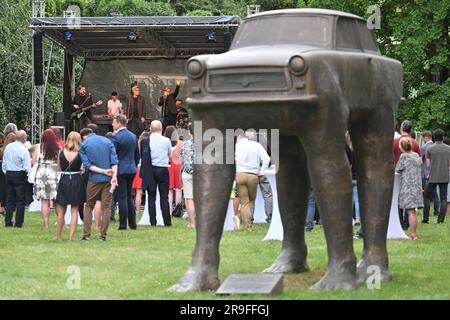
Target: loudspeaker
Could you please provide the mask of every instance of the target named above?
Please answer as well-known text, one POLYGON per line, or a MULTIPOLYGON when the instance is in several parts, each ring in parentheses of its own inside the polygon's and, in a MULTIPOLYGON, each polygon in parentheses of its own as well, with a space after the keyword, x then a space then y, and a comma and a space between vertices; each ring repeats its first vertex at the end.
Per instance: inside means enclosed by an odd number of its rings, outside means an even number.
POLYGON ((65 124, 65 113, 63 112, 55 112, 54 115, 54 125, 57 126, 64 126, 65 124))
POLYGON ((33 39, 34 59, 34 81, 36 86, 40 86, 44 84, 43 67, 43 41, 42 34, 38 32, 33 35, 33 39))
POLYGON ((229 47, 230 49, 232 39, 231 38, 231 32, 228 30, 227 29, 224 33, 224 52, 229 51, 229 47))

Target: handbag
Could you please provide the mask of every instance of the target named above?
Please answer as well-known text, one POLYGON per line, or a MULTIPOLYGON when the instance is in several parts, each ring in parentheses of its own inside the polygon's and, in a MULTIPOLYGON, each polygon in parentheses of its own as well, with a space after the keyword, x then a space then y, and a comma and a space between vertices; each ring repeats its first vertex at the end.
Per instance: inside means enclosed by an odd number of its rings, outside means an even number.
POLYGON ((41 157, 41 153, 39 149, 38 159, 37 160, 31 168, 28 174, 28 183, 33 184, 35 184, 36 180, 37 171, 38 171, 39 164, 41 157))
POLYGON ((184 213, 184 212, 183 208, 182 203, 178 203, 180 204, 177 204, 175 208, 173 209, 172 214, 173 217, 182 217, 184 213))
POLYGON ((38 162, 40 161, 36 161, 36 162, 31 168, 28 174, 28 183, 33 184, 35 184, 36 178, 38 167, 38 162))

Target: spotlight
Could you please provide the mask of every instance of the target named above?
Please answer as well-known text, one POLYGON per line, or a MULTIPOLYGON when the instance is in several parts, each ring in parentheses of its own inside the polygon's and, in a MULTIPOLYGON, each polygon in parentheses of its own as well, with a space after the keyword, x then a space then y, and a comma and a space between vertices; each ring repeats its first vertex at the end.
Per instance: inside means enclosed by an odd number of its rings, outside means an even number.
POLYGON ((137 39, 137 33, 133 31, 131 31, 128 36, 128 40, 131 41, 136 41, 137 39))
POLYGON ((71 31, 66 31, 64 32, 65 40, 68 41, 72 40, 73 35, 71 31))
POLYGON ((217 40, 217 33, 216 31, 212 31, 208 34, 207 38, 207 42, 216 42, 217 40))

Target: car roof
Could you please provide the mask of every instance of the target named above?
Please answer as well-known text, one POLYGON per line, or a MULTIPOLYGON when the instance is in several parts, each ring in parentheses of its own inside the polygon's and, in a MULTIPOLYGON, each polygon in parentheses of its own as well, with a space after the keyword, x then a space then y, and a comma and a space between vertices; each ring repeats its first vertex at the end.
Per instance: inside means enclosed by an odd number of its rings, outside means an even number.
POLYGON ((260 13, 252 15, 243 20, 248 20, 259 17, 264 16, 278 15, 289 14, 303 14, 307 15, 311 14, 322 15, 326 15, 339 16, 353 18, 365 21, 365 19, 359 16, 341 11, 324 9, 316 9, 305 8, 301 9, 289 9, 273 10, 260 13))

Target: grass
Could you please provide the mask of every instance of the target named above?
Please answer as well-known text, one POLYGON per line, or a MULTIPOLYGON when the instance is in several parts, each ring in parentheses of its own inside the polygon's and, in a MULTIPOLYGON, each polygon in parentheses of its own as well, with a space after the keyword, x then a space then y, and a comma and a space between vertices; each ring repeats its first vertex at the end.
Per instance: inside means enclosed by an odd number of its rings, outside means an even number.
MULTIPOLYGON (((0 299, 193 299, 224 299, 212 292, 200 293, 172 293, 166 291, 186 272, 191 260, 191 255, 195 241, 195 231, 186 228, 186 221, 175 218, 173 228, 155 227, 140 227, 135 231, 118 232, 116 223, 111 224, 107 243, 100 243, 94 235, 90 242, 68 242, 68 231, 64 232, 64 241, 54 242, 54 227, 49 231, 43 231, 40 215, 35 213, 26 213, 24 229, 4 228, 2 218, 0 230, 0 299), (78 266, 81 272, 81 289, 69 290, 66 284, 69 278, 68 267, 73 265, 78 266)), ((307 288, 320 279, 326 270, 327 261, 325 240, 321 226, 306 235, 309 253, 308 260, 311 271, 303 274, 291 274, 284 276, 284 294, 271 297, 262 295, 239 295, 225 297, 229 299, 418 299, 450 299, 450 222, 438 226, 433 218, 429 225, 419 224, 419 241, 401 240, 389 240, 388 245, 391 271, 394 276, 393 281, 381 284, 380 290, 370 290, 364 284, 354 291, 331 291, 313 292, 307 288)), ((243 231, 227 232, 222 236, 220 274, 221 281, 231 273, 257 273, 269 266, 279 253, 281 245, 280 241, 262 241, 269 225, 256 225, 251 233, 243 231)), ((362 240, 354 240, 355 252, 359 259, 362 249, 362 240)), ((77 231, 77 240, 81 237, 81 225, 77 231)), ((52 216, 52 225, 56 219, 52 216)))

